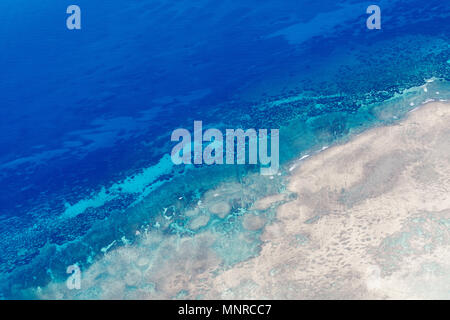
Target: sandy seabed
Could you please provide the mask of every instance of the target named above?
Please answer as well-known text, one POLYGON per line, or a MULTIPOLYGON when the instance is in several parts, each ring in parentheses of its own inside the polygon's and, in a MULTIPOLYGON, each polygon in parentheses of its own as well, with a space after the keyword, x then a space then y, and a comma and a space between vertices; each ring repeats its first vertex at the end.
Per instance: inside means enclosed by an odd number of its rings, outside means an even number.
MULTIPOLYGON (((142 238, 140 246, 125 246, 107 254, 83 273, 83 288, 77 293, 67 291, 63 283, 53 283, 36 291, 40 298, 126 298, 149 299, 159 298, 218 299, 450 299, 450 104, 446 102, 431 102, 410 112, 405 119, 393 125, 375 128, 354 137, 345 144, 334 146, 304 160, 291 174, 286 194, 276 194, 259 200, 252 207, 253 213, 242 216, 244 228, 250 231, 262 229, 260 254, 223 270, 219 267, 224 261, 211 247, 221 236, 207 231, 187 239, 165 238, 155 233, 142 238), (281 204, 277 208, 275 221, 267 224, 257 210, 264 210, 276 203, 281 204), (295 194, 294 201, 287 194, 295 194), (156 243, 160 244, 158 249, 153 249, 156 243)), ((230 210, 227 204, 217 203, 210 211, 214 214, 227 215, 230 210)), ((243 234, 235 242, 244 249, 248 235, 243 234)), ((200 216, 195 228, 207 224, 208 217, 200 216)))
POLYGON ((406 119, 395 125, 373 129, 355 137, 348 143, 330 148, 307 160, 291 175, 289 190, 298 194, 298 198, 279 207, 276 222, 267 227, 262 237, 265 242, 260 255, 225 272, 212 280, 212 286, 222 293, 221 298, 356 299, 407 299, 450 298, 450 104, 446 102, 432 102, 412 111, 406 119))

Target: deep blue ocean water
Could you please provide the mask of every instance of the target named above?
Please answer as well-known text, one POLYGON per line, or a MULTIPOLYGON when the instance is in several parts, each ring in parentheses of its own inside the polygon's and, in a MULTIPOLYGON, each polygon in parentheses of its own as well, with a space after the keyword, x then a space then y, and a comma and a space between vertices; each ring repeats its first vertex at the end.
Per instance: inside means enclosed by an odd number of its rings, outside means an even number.
MULTIPOLYGON (((169 136, 174 129, 182 127, 192 130, 194 120, 202 120, 206 127, 227 128, 280 128, 280 159, 285 166, 303 153, 344 139, 353 132, 395 120, 380 116, 377 107, 382 106, 398 117, 428 99, 447 99, 450 76, 450 9, 446 1, 376 1, 382 11, 382 30, 367 30, 366 25, 368 1, 224 1, 82 0, 70 1, 4 0, 0 4, 0 134, 0 235, 0 293, 3 298, 29 297, 24 289, 44 286, 51 281, 64 281, 66 266, 75 262, 86 268, 102 253, 102 248, 124 237, 132 242, 136 229, 154 225, 169 209, 171 222, 163 227, 165 233, 186 236, 195 231, 186 229, 190 219, 182 214, 206 192, 224 181, 238 180, 259 169, 254 166, 173 166, 168 157, 173 145, 169 136), (66 8, 75 1, 82 11, 82 30, 66 29, 66 8), (435 87, 426 93, 419 88, 431 78, 435 87)), ((229 258, 230 264, 249 257, 245 254, 229 258)), ((269 187, 260 194, 273 192, 269 187)))

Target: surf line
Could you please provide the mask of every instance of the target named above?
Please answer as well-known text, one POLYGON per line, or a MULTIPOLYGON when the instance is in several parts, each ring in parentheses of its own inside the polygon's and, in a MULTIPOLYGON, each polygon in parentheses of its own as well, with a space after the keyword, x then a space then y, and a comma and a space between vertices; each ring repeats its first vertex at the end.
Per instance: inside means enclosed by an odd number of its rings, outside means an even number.
POLYGON ((202 121, 194 121, 194 139, 192 141, 190 132, 186 129, 180 128, 173 131, 171 137, 172 142, 176 141, 180 142, 173 147, 171 154, 172 161, 175 165, 186 164, 204 164, 209 165, 216 164, 239 165, 246 164, 247 144, 248 146, 248 164, 260 164, 260 171, 261 175, 273 175, 277 173, 279 168, 279 129, 270 129, 270 136, 267 129, 248 129, 245 131, 242 129, 226 129, 224 143, 224 135, 219 129, 211 128, 203 132, 203 126, 202 121), (268 139, 270 139, 270 156, 268 155, 269 151, 268 139), (206 147, 203 148, 203 142, 207 142, 206 147), (226 154, 224 163, 224 145, 226 154), (193 162, 192 159, 192 148, 193 150, 193 162), (237 151, 235 155, 235 148, 237 151))

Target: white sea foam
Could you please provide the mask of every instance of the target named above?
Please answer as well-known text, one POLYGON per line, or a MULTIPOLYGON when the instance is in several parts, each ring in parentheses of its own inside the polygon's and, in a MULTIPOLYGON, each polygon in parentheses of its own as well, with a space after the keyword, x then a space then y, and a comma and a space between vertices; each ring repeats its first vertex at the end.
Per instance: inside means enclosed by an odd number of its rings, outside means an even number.
POLYGON ((311 155, 307 154, 301 157, 301 158, 297 160, 297 162, 292 165, 289 169, 290 173, 292 171, 298 166, 299 162, 300 162, 305 159, 309 157, 311 155))

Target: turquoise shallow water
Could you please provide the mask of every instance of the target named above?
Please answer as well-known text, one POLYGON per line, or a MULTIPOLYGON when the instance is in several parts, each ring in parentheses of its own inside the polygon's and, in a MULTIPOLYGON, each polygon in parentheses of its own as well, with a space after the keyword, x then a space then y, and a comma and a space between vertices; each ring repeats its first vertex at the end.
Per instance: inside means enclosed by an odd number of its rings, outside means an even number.
MULTIPOLYGON (((448 26, 449 10, 438 0, 418 5, 399 1, 386 3, 383 9, 383 28, 378 33, 364 28, 366 2, 350 1, 339 5, 326 1, 311 5, 291 1, 280 7, 275 1, 265 4, 199 1, 198 5, 146 1, 115 6, 115 1, 95 3, 79 1, 87 17, 81 33, 72 34, 59 26, 64 6, 32 2, 23 5, 6 1, 0 5, 3 21, 11 27, 0 32, 2 42, 0 88, 2 95, 1 181, 2 185, 0 263, 2 298, 38 297, 34 288, 65 281, 67 266, 77 263, 84 271, 108 253, 126 246, 144 246, 139 237, 147 231, 160 238, 147 246, 156 250, 172 241, 204 233, 210 237, 207 243, 220 258, 221 269, 258 254, 260 231, 243 229, 243 220, 257 198, 284 191, 285 176, 300 157, 341 141, 369 127, 397 121, 408 111, 430 99, 448 99, 450 41, 448 26), (202 120, 206 126, 220 128, 280 128, 280 155, 282 166, 279 176, 259 178, 257 166, 173 166, 168 155, 171 149, 170 132, 179 127, 191 128, 194 120, 202 120), (192 212, 200 200, 203 204, 200 215, 192 212), (38 23, 37 12, 50 17, 38 23), (23 22, 17 25, 16 18, 22 16, 23 22), (27 26, 36 25, 31 33, 27 26)), ((81 298, 104 297, 110 290, 98 288, 93 280, 92 291, 80 293, 81 298)), ((268 224, 275 215, 272 207, 265 213, 268 224)), ((113 270, 115 281, 124 281, 124 275, 113 270)), ((155 252, 155 263, 165 267, 155 252)), ((104 283, 114 281, 105 274, 104 283)))
MULTIPOLYGON (((352 117, 347 117, 349 123, 358 123, 369 111, 373 116, 371 122, 364 122, 364 126, 351 127, 350 132, 336 140, 316 138, 311 143, 311 147, 295 157, 285 162, 279 175, 266 177, 250 169, 238 171, 234 168, 208 167, 189 171, 163 185, 133 208, 129 208, 122 217, 114 216, 109 223, 99 225, 103 233, 105 229, 115 230, 119 225, 125 236, 119 239, 111 237, 108 244, 98 249, 102 254, 91 253, 84 263, 87 253, 80 250, 81 243, 73 244, 71 250, 81 252, 80 265, 88 266, 83 277, 84 289, 77 291, 66 291, 64 283, 55 280, 49 287, 25 293, 30 296, 43 298, 94 299, 168 299, 202 299, 202 295, 194 296, 188 291, 181 289, 208 269, 212 269, 218 274, 241 262, 256 256, 260 253, 262 227, 269 225, 276 217, 277 206, 297 197, 285 190, 290 171, 300 166, 305 157, 313 156, 336 143, 343 143, 353 136, 371 127, 399 121, 410 111, 430 100, 448 100, 449 83, 434 79, 419 87, 411 88, 379 104, 365 106, 352 117), (282 194, 285 198, 268 207, 255 209, 254 205, 257 200, 275 194, 282 194), (171 282, 179 276, 179 282, 171 282), (253 223, 246 220, 251 216, 253 223)), ((304 137, 311 128, 294 121, 295 125, 283 127, 281 133, 291 137, 292 143, 299 142, 304 143, 304 137)), ((298 233, 296 246, 303 246, 309 242, 308 234, 298 233)), ((100 239, 98 230, 94 230, 84 240, 95 243, 100 239)), ((312 220, 304 223, 316 222, 312 220)))

